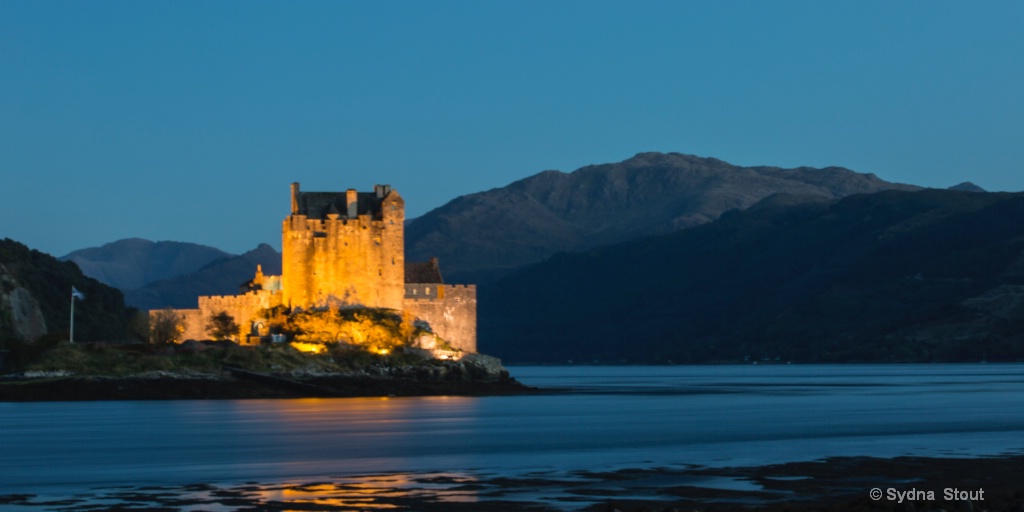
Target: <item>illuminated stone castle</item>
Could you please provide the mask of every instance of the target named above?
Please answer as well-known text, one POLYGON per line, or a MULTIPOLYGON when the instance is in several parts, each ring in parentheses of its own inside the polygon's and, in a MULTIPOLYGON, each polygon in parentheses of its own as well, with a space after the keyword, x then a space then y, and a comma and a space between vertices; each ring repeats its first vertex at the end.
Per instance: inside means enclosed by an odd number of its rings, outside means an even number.
POLYGON ((342 192, 302 192, 298 183, 291 184, 291 212, 282 224, 282 276, 266 276, 258 266, 254 279, 244 284, 245 293, 233 296, 200 296, 197 309, 178 310, 185 328, 182 339, 207 339, 206 327, 210 317, 223 311, 231 315, 247 334, 242 340, 254 343, 269 335, 266 319, 261 317, 263 310, 281 305, 293 309, 357 306, 392 309, 406 312, 430 324, 432 330, 454 348, 467 352, 476 352, 476 289, 474 285, 444 285, 436 258, 424 263, 406 263, 404 257, 404 199, 388 185, 376 185, 373 192, 358 192, 353 189, 342 192))

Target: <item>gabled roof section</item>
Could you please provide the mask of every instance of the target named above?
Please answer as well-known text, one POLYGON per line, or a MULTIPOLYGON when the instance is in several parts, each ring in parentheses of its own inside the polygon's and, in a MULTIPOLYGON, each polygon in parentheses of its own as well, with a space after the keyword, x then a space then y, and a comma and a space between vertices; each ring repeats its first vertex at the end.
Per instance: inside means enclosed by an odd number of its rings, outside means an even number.
POLYGON ((428 262, 405 262, 405 282, 410 284, 415 283, 422 283, 443 284, 443 279, 439 267, 437 258, 433 258, 428 262))

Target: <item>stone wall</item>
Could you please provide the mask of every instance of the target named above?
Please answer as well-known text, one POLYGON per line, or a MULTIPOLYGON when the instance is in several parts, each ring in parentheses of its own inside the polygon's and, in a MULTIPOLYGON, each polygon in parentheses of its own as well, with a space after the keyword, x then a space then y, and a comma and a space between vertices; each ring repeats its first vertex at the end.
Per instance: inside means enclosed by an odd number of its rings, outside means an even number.
MULTIPOLYGON (((206 331, 206 323, 209 315, 204 315, 204 312, 199 309, 177 309, 173 312, 178 315, 184 331, 178 341, 195 340, 202 340, 210 338, 206 331)), ((152 319, 154 314, 158 314, 163 310, 153 310, 149 312, 152 319)))
POLYGON ((282 287, 284 295, 283 303, 294 308, 333 305, 362 305, 368 307, 401 309, 404 295, 404 202, 396 192, 392 191, 382 199, 380 219, 365 214, 350 218, 334 214, 325 219, 312 219, 296 214, 291 215, 283 222, 282 263, 282 287))
MULTIPOLYGON (((267 334, 266 320, 259 315, 262 310, 281 305, 281 294, 267 291, 258 291, 235 296, 199 296, 199 309, 179 309, 173 311, 180 315, 185 330, 181 337, 181 341, 188 340, 201 340, 210 339, 207 329, 210 317, 223 311, 230 315, 241 328, 235 340, 244 341, 247 335, 251 333, 255 323, 263 324, 258 333, 263 335, 267 334)), ((151 317, 163 310, 154 310, 150 312, 151 317)))
POLYGON ((404 309, 418 318, 428 322, 435 333, 456 348, 468 352, 477 352, 476 341, 477 332, 476 315, 477 301, 475 285, 409 284, 406 289, 411 293, 406 296, 404 309), (432 295, 425 295, 427 288, 431 289, 432 295))

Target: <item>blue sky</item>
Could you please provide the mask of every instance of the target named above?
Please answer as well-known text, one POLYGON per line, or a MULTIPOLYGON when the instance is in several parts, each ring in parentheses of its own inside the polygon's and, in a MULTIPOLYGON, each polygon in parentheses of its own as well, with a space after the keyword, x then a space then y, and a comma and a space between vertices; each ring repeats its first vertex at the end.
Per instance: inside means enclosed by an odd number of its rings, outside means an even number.
POLYGON ((989 190, 1024 191, 1024 2, 863 1, 498 1, 284 2, 188 1, 68 2, 0 0, 0 234, 55 255, 128 237, 204 243, 238 254, 264 241, 280 248, 280 223, 288 212, 288 183, 300 181, 304 190, 371 189, 375 183, 391 183, 406 199, 409 216, 418 216, 460 195, 498 187, 547 169, 573 170, 584 165, 620 161, 642 151, 672 151, 719 158, 738 165, 843 166, 893 181, 943 188, 969 179, 989 190))

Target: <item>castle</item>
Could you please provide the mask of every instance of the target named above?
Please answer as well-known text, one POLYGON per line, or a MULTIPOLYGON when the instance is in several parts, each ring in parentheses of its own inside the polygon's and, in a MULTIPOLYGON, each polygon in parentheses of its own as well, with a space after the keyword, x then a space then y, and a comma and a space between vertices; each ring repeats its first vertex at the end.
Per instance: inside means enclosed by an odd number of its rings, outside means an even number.
POLYGON ((291 183, 291 213, 282 223, 282 276, 267 276, 258 266, 253 280, 243 284, 244 294, 232 296, 202 296, 198 298, 198 309, 176 309, 184 327, 181 339, 206 339, 209 318, 221 312, 229 313, 248 335, 242 338, 243 343, 258 343, 269 336, 267 319, 261 316, 265 310, 278 306, 297 309, 356 306, 399 310, 428 323, 434 332, 456 350, 476 353, 476 289, 474 285, 448 285, 443 282, 436 258, 424 263, 406 263, 404 256, 404 199, 388 185, 376 185, 373 192, 358 192, 353 189, 342 192, 302 192, 298 183, 291 183))

